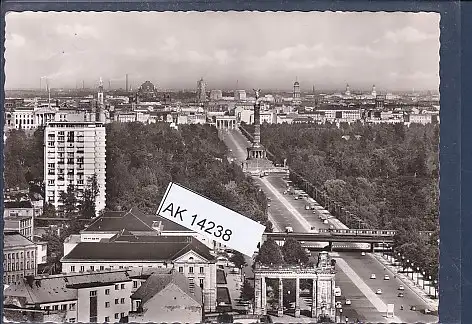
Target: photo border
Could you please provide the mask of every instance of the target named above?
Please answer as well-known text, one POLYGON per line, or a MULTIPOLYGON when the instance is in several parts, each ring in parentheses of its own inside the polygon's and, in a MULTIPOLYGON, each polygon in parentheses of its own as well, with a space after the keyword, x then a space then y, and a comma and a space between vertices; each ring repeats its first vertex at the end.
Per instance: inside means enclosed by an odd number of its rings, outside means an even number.
MULTIPOLYGON (((461 216, 470 214, 472 207, 472 141, 460 139, 472 139, 472 128, 469 124, 472 120, 472 63, 466 60, 466 52, 472 58, 472 38, 463 32, 472 30, 472 21, 465 19, 472 16, 472 3, 460 3, 456 1, 375 1, 285 1, 266 0, 245 2, 227 0, 213 1, 150 1, 142 2, 138 0, 118 1, 99 1, 91 3, 85 0, 67 1, 38 1, 4 0, 1 5, 2 9, 1 23, 2 27, 1 40, 4 45, 5 38, 5 12, 10 11, 230 11, 333 11, 380 11, 437 12, 441 14, 440 27, 440 105, 440 216, 440 296, 439 311, 440 323, 460 323, 463 315, 465 320, 471 318, 468 307, 472 290, 471 278, 472 270, 472 235, 467 231, 472 228, 472 217, 467 218, 461 216), (464 71, 462 79, 461 70, 464 71)), ((3 111, 5 71, 4 46, 2 46, 1 64, 2 63, 0 102, 3 111)), ((4 115, 0 113, 0 126, 3 133, 4 115)), ((3 176, 0 180, 0 188, 3 192, 3 176)), ((0 165, 3 170, 3 154, 1 154, 0 165)))

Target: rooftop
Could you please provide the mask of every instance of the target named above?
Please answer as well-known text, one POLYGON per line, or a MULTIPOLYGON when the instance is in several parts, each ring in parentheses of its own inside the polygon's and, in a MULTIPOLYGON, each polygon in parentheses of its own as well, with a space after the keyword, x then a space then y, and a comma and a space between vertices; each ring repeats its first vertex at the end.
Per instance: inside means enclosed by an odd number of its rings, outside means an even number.
POLYGON ((4 248, 13 247, 23 246, 34 245, 34 243, 22 235, 15 231, 4 231, 4 248))
POLYGON ((173 260, 181 256, 190 251, 193 251, 209 261, 215 259, 210 253, 209 248, 191 236, 180 237, 172 236, 136 236, 127 234, 123 236, 117 236, 108 242, 81 242, 74 247, 69 254, 63 257, 62 262, 83 260, 94 261, 102 260, 113 261, 162 261, 173 260))
POLYGON ((185 276, 177 272, 173 271, 169 274, 165 274, 161 275, 156 274, 152 274, 131 297, 133 299, 141 299, 142 304, 144 304, 154 296, 163 290, 163 289, 172 284, 176 285, 178 287, 198 303, 202 306, 202 295, 200 287, 195 284, 193 293, 190 289, 188 280, 185 276))
POLYGON ((27 201, 5 201, 4 204, 4 209, 10 209, 27 208, 33 208, 32 204, 30 201, 26 200, 27 201))
MULTIPOLYGON (((35 277, 31 276, 24 278, 20 284, 12 285, 5 289, 4 294, 5 297, 19 297, 23 299, 25 304, 48 303, 62 301, 73 300, 77 298, 77 289, 107 285, 111 285, 120 282, 131 281, 131 272, 128 270, 115 270, 113 271, 106 271, 89 273, 52 275, 43 277, 39 276, 35 277)), ((148 269, 149 272, 157 269, 148 269)))

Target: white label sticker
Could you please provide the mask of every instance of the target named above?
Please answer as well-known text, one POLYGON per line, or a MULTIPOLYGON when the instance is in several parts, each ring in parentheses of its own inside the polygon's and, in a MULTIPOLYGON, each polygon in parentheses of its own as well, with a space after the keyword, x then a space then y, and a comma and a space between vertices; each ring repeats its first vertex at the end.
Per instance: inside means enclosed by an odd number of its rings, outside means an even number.
POLYGON ((211 239, 221 243, 246 255, 251 256, 257 249, 257 245, 261 242, 262 236, 266 227, 230 209, 220 205, 201 195, 193 191, 175 183, 170 183, 160 204, 157 213, 158 216, 165 218, 196 232, 204 235, 211 239))

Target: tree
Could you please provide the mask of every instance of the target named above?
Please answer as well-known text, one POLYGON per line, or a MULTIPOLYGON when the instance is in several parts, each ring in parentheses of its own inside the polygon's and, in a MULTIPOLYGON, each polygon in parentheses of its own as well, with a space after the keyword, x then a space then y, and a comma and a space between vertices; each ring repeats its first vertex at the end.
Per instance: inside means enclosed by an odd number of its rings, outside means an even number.
POLYGON ((97 181, 97 175, 95 174, 89 178, 87 182, 87 185, 83 193, 83 196, 80 203, 80 212, 82 217, 90 219, 96 217, 96 198, 99 193, 99 187, 97 181))
POLYGON ((243 300, 247 300, 251 301, 254 300, 254 294, 255 296, 254 288, 249 282, 248 280, 245 280, 242 289, 241 296, 243 300))
POLYGON ((306 253, 299 242, 292 238, 288 238, 282 248, 283 256, 285 263, 293 265, 304 264, 308 264, 308 257, 306 253))
POLYGON ((255 263, 260 263, 263 265, 279 265, 283 264, 283 257, 280 248, 274 240, 269 238, 261 246, 259 252, 255 259, 255 263))
POLYGON ((236 266, 236 267, 240 268, 246 265, 247 264, 245 260, 245 258, 243 254, 237 251, 236 250, 234 254, 230 259, 230 261, 234 263, 236 266))
POLYGON ((63 204, 62 208, 62 212, 66 218, 72 218, 76 216, 78 202, 76 189, 73 185, 69 185, 66 192, 61 192, 60 195, 59 199, 63 204))

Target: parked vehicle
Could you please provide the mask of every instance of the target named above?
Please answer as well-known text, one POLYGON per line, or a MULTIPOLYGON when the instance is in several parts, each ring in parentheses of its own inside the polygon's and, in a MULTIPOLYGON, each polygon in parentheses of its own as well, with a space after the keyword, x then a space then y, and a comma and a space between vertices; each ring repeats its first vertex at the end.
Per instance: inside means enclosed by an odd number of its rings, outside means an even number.
POLYGON ((382 290, 381 289, 377 289, 376 294, 382 294, 382 290))
POLYGON ((341 291, 340 287, 335 287, 334 292, 335 297, 340 297, 341 295, 341 291))
POLYGON ((375 274, 371 274, 370 279, 376 279, 376 275, 375 274))
POLYGON ((389 280, 389 278, 390 280, 389 275, 384 275, 384 280, 389 280))
POLYGON ((291 227, 286 227, 285 229, 286 233, 292 233, 293 232, 293 228, 291 227))

